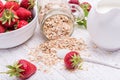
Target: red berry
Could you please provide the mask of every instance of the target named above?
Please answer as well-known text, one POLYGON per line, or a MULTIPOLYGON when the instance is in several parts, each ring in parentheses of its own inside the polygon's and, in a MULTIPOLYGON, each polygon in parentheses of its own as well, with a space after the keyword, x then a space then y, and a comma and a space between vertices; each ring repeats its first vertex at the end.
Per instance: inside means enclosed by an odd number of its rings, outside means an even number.
POLYGON ((2 2, 1 0, 0 3, 0 13, 3 11, 4 7, 3 3, 2 2))
POLYGON ((18 64, 23 65, 19 67, 21 68, 19 69, 25 70, 19 74, 23 75, 24 76, 20 76, 20 78, 25 79, 29 78, 31 76, 35 73, 37 69, 36 66, 31 63, 27 61, 22 59, 21 61, 20 59, 18 64))
POLYGON ((35 4, 35 0, 22 0, 20 4, 21 7, 28 9, 33 9, 33 8, 35 4))
POLYGON ((72 8, 76 8, 73 4, 71 7, 72 8))
POLYGON ((67 69, 74 69, 78 67, 78 65, 82 60, 79 54, 80 53, 74 52, 76 51, 72 51, 68 53, 67 53, 64 59, 64 62, 67 69))
POLYGON ((13 1, 7 1, 5 4, 5 9, 11 9, 11 8, 16 11, 20 6, 18 3, 19 2, 13 1))
POLYGON ((2 16, 4 11, 3 11, 1 12, 0 13, 0 19, 2 16))
POLYGON ((79 5, 79 3, 80 5, 79 0, 69 0, 70 5, 71 4, 75 4, 79 5))
POLYGON ((9 65, 7 66, 10 70, 6 73, 12 76, 15 76, 21 79, 21 80, 25 80, 30 77, 35 73, 37 69, 35 65, 26 60, 22 59, 18 61, 19 62, 13 65, 14 66, 9 65))
POLYGON ((19 19, 23 20, 27 20, 32 17, 32 13, 28 10, 24 8, 20 7, 16 12, 19 18, 19 19))
POLYGON ((20 20, 17 25, 17 28, 20 28, 28 24, 28 22, 24 20, 20 20))
POLYGON ((2 17, 0 17, 0 22, 2 22, 2 25, 8 28, 11 27, 15 26, 13 25, 17 23, 18 19, 16 12, 13 10, 7 9, 6 8, 2 14, 2 17))
POLYGON ((90 11, 92 7, 90 3, 86 2, 81 3, 80 5, 83 9, 87 9, 87 11, 90 11))
POLYGON ((72 13, 76 12, 76 9, 72 9, 71 12, 74 12, 72 13))
MULTIPOLYGON (((2 17, 4 10, 1 12, 0 13, 0 18, 2 17)), ((2 21, 0 20, 0 25, 2 25, 2 21)))
POLYGON ((0 26, 0 33, 4 33, 5 32, 5 28, 1 25, 0 26))

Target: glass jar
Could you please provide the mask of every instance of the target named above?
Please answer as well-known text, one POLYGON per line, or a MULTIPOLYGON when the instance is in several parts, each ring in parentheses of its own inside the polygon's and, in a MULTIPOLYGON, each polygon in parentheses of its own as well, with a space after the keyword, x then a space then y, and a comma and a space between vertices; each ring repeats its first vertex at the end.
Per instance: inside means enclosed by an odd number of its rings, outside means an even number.
POLYGON ((39 21, 41 29, 46 38, 50 40, 55 40, 55 39, 67 37, 71 35, 73 31, 74 21, 73 15, 72 14, 70 10, 70 8, 67 3, 66 0, 62 1, 63 0, 59 0, 55 1, 49 1, 46 3, 45 4, 45 5, 41 7, 41 11, 39 13, 39 21))

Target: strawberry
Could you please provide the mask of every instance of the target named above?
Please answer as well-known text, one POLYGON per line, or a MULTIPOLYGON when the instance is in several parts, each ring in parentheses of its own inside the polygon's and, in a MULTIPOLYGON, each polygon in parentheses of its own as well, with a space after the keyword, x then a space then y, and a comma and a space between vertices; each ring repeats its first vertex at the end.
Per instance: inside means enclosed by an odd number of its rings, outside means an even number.
POLYGON ((28 10, 24 8, 20 7, 16 12, 18 16, 21 20, 27 20, 32 17, 32 15, 31 11, 28 10))
POLYGON ((8 72, 5 72, 11 76, 15 76, 23 80, 25 80, 32 76, 36 71, 37 69, 35 65, 27 61, 27 60, 22 59, 20 60, 15 64, 13 66, 9 65, 7 67, 9 68, 8 72))
POLYGON ((0 13, 3 11, 4 7, 4 6, 1 0, 0 1, 0 13))
POLYGON ((18 4, 19 3, 15 1, 15 0, 13 1, 7 1, 5 4, 5 9, 11 9, 11 8, 15 11, 21 6, 18 4))
POLYGON ((64 58, 64 62, 67 69, 74 69, 78 67, 78 64, 82 62, 82 60, 79 54, 80 53, 74 52, 76 51, 72 51, 68 53, 67 53, 65 57, 64 58))
POLYGON ((2 17, 0 17, 0 22, 2 22, 2 25, 8 28, 10 27, 14 27, 12 26, 17 23, 18 19, 17 15, 15 11, 9 9, 5 9, 2 15, 2 17))
POLYGON ((17 28, 20 28, 28 24, 28 22, 24 20, 20 20, 17 25, 17 28))
POLYGON ((84 11, 85 8, 88 12, 91 10, 92 6, 89 4, 91 3, 85 2, 81 3, 80 5, 84 11))
POLYGON ((35 4, 35 0, 22 0, 20 4, 21 7, 28 9, 33 9, 33 8, 35 4))
POLYGON ((71 12, 74 13, 76 12, 76 9, 72 9, 71 12))
POLYGON ((5 32, 5 28, 1 25, 0 26, 0 33, 4 33, 5 32))
POLYGON ((69 3, 71 4, 75 4, 79 5, 80 4, 79 0, 69 0, 68 4, 69 3))
POLYGON ((2 17, 4 10, 1 12, 0 13, 0 19, 2 17))
MULTIPOLYGON (((2 17, 4 10, 1 12, 0 13, 0 19, 2 17)), ((0 21, 0 25, 2 25, 2 21, 0 21)))

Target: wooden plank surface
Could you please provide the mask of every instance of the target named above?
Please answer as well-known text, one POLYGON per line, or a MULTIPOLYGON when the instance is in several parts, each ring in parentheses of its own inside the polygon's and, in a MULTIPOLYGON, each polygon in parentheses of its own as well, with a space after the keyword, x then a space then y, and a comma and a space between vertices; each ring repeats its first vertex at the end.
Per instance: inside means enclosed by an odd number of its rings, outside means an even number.
MULTIPOLYGON (((85 60, 83 64, 83 70, 69 71, 68 71, 64 68, 64 64, 62 63, 60 63, 50 68, 48 72, 36 71, 38 72, 29 79, 27 80, 120 80, 120 75, 119 77, 120 71, 120 51, 112 52, 105 51, 99 48, 96 48, 96 47, 92 42, 88 32, 86 30, 82 29, 81 29, 76 26, 73 34, 72 37, 79 38, 83 38, 85 41, 87 45, 87 50, 81 52, 81 55, 85 60)), ((14 63, 14 61, 15 61, 22 58, 23 59, 28 59, 28 54, 27 54, 31 49, 36 47, 37 46, 41 43, 45 41, 45 39, 41 33, 39 27, 40 26, 38 26, 32 38, 30 39, 25 43, 21 45, 14 48, 8 49, 0 50, 0 72, 3 72, 7 70, 5 67, 6 65, 14 63)), ((0 73, 0 80, 18 80, 15 78, 11 78, 7 75, 1 75, 0 73)), ((97 0, 87 0, 94 3, 93 4, 97 2, 97 0)))

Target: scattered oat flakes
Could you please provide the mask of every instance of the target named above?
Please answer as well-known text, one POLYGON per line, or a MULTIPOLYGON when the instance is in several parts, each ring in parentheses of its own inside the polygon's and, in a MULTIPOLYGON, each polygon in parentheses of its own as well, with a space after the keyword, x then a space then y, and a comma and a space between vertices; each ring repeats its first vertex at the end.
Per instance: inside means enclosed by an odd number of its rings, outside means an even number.
POLYGON ((93 44, 93 48, 98 48, 96 44, 93 44))
MULTIPOLYGON (((36 48, 36 49, 30 52, 29 55, 30 60, 31 60, 37 63, 42 63, 47 66, 50 67, 61 61, 62 60, 58 58, 57 54, 56 54, 58 50, 65 49, 77 51, 79 51, 79 52, 85 49, 86 49, 86 45, 84 41, 85 40, 73 38, 67 37, 66 38, 53 40, 49 41, 47 41, 41 44, 37 47, 36 48)), ((41 68, 40 69, 41 71, 41 68)))

